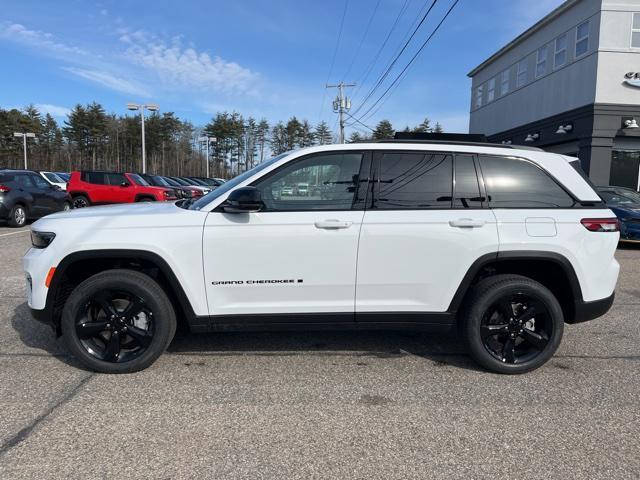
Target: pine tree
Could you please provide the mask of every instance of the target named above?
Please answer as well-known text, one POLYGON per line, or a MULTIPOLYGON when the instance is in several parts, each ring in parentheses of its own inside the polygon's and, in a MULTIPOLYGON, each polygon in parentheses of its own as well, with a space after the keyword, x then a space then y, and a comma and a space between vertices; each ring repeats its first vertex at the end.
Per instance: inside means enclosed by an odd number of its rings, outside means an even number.
POLYGON ((386 139, 390 139, 394 137, 395 132, 391 123, 389 120, 381 120, 377 125, 373 133, 373 138, 377 140, 386 139))
POLYGON ((431 127, 429 118, 425 118, 420 124, 413 129, 413 132, 418 133, 428 133, 433 131, 432 127, 431 127))
POLYGON ((324 120, 316 126, 315 133, 316 142, 320 145, 325 145, 333 143, 333 135, 328 125, 324 120))

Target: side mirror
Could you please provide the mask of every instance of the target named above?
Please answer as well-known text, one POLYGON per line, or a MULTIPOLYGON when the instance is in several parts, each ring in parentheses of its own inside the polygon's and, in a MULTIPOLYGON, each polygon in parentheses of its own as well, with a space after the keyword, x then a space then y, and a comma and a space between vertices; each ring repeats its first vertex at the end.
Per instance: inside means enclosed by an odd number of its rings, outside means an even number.
POLYGON ((258 212, 264 208, 261 192, 255 187, 248 186, 236 189, 231 192, 222 207, 226 213, 243 213, 258 212))
POLYGON ((123 182, 119 185, 122 187, 128 187, 130 184, 127 182, 123 182))
POLYGON ((63 189, 58 185, 51 185, 52 189, 56 191, 60 191, 63 189))

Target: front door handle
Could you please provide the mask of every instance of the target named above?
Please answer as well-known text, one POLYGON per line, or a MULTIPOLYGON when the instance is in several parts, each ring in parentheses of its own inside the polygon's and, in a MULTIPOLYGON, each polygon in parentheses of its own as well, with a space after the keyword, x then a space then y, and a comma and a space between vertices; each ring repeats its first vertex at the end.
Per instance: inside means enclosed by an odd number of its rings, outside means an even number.
POLYGON ((352 221, 342 221, 334 219, 329 219, 322 221, 316 221, 314 224, 316 228, 323 229, 343 229, 348 228, 352 225, 352 221))
POLYGON ((483 220, 476 220, 468 218, 460 218, 460 219, 448 221, 451 227, 466 228, 478 228, 484 226, 486 222, 483 220))

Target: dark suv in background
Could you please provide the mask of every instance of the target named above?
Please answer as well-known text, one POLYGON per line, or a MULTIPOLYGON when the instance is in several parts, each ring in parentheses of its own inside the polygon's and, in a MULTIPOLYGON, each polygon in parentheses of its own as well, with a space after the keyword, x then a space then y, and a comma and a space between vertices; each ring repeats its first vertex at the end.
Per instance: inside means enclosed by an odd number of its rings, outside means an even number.
POLYGON ((23 227, 28 219, 33 219, 71 208, 71 199, 68 194, 56 186, 50 184, 36 172, 21 170, 0 170, 0 220, 8 221, 10 227, 23 227))

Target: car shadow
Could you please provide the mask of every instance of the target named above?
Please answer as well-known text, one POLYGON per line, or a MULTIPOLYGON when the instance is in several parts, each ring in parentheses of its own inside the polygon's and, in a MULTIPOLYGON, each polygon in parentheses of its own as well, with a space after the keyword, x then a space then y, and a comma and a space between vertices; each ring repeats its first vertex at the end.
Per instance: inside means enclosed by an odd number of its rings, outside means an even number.
MULTIPOLYGON (((415 356, 430 361, 436 366, 449 366, 473 370, 481 370, 467 355, 462 341, 453 334, 437 333, 403 330, 345 330, 258 332, 228 332, 196 334, 179 330, 167 350, 168 355, 199 356, 207 357, 244 355, 281 357, 288 356, 324 356, 391 359, 415 356)), ((66 351, 63 343, 55 334, 51 328, 33 319, 25 302, 14 308, 10 323, 22 343, 30 349, 41 351, 70 366, 86 369, 66 351)), ((30 351, 19 354, 38 356, 44 353, 30 351)))

